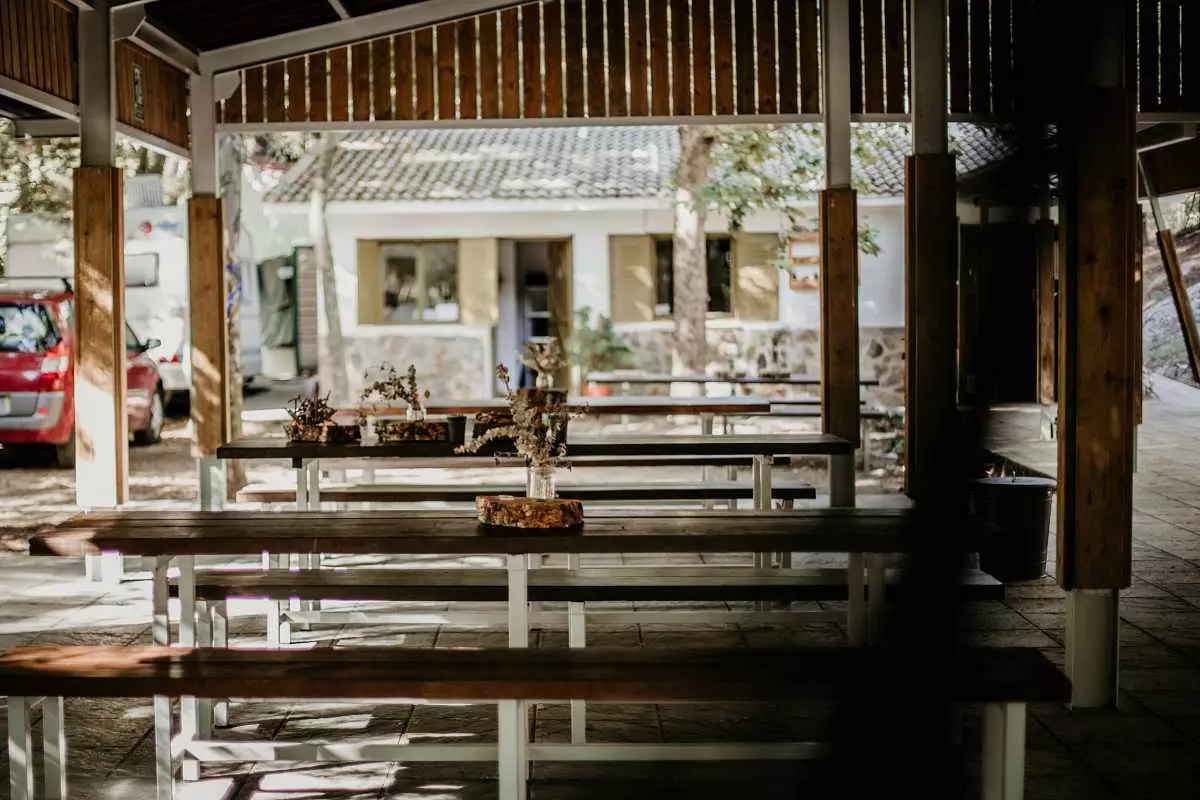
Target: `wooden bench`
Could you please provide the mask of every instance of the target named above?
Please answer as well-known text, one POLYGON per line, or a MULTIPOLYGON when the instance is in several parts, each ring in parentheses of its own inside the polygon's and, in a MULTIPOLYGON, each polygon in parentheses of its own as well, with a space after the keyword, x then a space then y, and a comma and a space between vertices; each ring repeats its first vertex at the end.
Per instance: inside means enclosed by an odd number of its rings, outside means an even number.
MULTIPOLYGON (((353 651, 316 649, 280 651, 49 645, 15 649, 0 657, 0 686, 7 695, 11 800, 33 800, 32 704, 43 696, 44 771, 48 798, 66 797, 67 752, 63 718, 63 697, 154 697, 158 798, 174 797, 175 773, 182 763, 185 778, 199 776, 199 761, 492 761, 498 765, 500 800, 524 800, 529 766, 533 761, 756 760, 815 758, 828 754, 828 747, 820 742, 655 744, 531 743, 526 703, 539 701, 828 703, 850 688, 877 679, 877 654, 867 650, 831 648, 713 649, 492 649, 470 650, 375 647, 353 651), (175 721, 171 697, 200 698, 217 694, 265 700, 374 699, 498 702, 499 718, 497 743, 361 744, 211 740, 175 721)), ((954 703, 984 703, 982 800, 1019 800, 1023 795, 1026 703, 1068 700, 1070 683, 1043 653, 1031 648, 961 650, 946 696, 954 703)))
MULTIPOLYGON (((659 482, 596 484, 561 484, 557 491, 562 496, 597 503, 694 502, 753 500, 752 484, 731 481, 684 482, 659 482)), ((519 484, 451 485, 367 484, 336 484, 319 487, 320 500, 324 502, 345 503, 399 503, 444 502, 473 503, 478 495, 525 495, 525 487, 519 484)), ((296 503, 296 487, 253 484, 238 491, 238 501, 261 503, 296 503)), ((817 498, 816 489, 810 484, 801 482, 775 483, 771 489, 773 498, 784 501, 786 508, 796 500, 817 498)))

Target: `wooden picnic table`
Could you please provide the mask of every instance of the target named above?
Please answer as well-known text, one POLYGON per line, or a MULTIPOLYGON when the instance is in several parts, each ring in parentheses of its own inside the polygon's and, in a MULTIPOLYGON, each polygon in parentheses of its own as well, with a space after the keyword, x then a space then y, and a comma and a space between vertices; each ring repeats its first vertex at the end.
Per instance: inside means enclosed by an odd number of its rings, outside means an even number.
MULTIPOLYGON (((771 463, 775 456, 824 456, 829 457, 831 506, 854 506, 854 449, 848 440, 825 434, 797 434, 777 435, 731 434, 722 436, 697 435, 569 436, 566 457, 613 456, 645 457, 674 455, 704 457, 750 456, 752 463, 755 508, 769 509, 771 494, 771 463)), ((297 473, 297 502, 300 507, 315 508, 319 502, 319 463, 321 459, 389 459, 402 467, 435 468, 480 467, 499 463, 494 459, 455 454, 453 445, 447 442, 413 442, 390 444, 352 443, 348 444, 290 443, 283 439, 247 438, 229 442, 218 448, 216 458, 251 460, 289 459, 297 473)))
MULTIPOLYGON (((718 398, 698 397, 638 396, 628 397, 610 396, 606 397, 575 397, 568 400, 567 405, 570 410, 583 413, 621 415, 734 415, 766 413, 770 411, 770 399, 750 397, 726 397, 718 398)), ((426 412, 433 415, 473 415, 479 413, 505 411, 511 406, 505 398, 489 398, 458 401, 432 401, 425 404, 426 412)), ((401 406, 379 408, 368 416, 403 416, 408 408, 401 406)), ((355 409, 341 409, 339 413, 354 413, 355 409)))

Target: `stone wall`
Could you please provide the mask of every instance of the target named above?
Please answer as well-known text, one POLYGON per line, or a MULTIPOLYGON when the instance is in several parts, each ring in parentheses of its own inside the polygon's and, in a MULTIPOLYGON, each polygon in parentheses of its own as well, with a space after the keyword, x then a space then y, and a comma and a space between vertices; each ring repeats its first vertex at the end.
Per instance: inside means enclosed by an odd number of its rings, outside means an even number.
MULTIPOLYGON (((732 369, 752 375, 763 370, 785 369, 798 374, 820 375, 819 331, 809 329, 765 328, 717 329, 710 327, 708 331, 709 372, 732 369)), ((903 405, 904 362, 903 357, 903 328, 860 328, 860 374, 865 379, 872 378, 880 380, 880 387, 866 389, 864 396, 869 404, 893 406, 903 405)), ((671 372, 672 330, 623 330, 622 337, 634 353, 632 368, 653 372, 671 372)), ((766 385, 750 387, 753 391, 770 394, 805 393, 804 387, 777 387, 766 385)))
MULTIPOLYGON (((348 352, 348 375, 350 390, 345 396, 351 402, 356 402, 363 385, 364 372, 386 362, 403 371, 411 364, 416 366, 421 385, 429 390, 433 400, 458 400, 478 397, 491 392, 484 389, 485 349, 481 339, 468 336, 458 337, 371 333, 366 335, 348 334, 345 339, 348 352)), ((330 375, 326 337, 321 336, 320 375, 330 375)), ((322 394, 332 387, 321 385, 322 394)))

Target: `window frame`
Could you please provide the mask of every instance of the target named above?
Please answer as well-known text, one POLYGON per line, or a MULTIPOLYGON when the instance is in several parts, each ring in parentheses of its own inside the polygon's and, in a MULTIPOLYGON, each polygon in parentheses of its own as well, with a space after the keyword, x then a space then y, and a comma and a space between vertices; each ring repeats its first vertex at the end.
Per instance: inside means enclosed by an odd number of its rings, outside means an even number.
POLYGON ((387 312, 383 295, 379 299, 381 308, 380 321, 376 323, 364 323, 369 325, 384 326, 462 325, 461 270, 462 265, 459 260, 460 246, 460 239, 388 239, 375 241, 378 251, 379 287, 383 290, 387 272, 387 248, 397 246, 406 246, 414 249, 416 254, 415 263, 416 282, 415 295, 421 302, 417 303, 416 318, 409 320, 390 320, 386 318, 387 312), (424 319, 425 309, 424 299, 427 291, 427 264, 424 248, 435 245, 450 245, 455 249, 454 264, 454 274, 456 314, 453 320, 433 319, 424 319))
MULTIPOLYGON (((706 259, 708 243, 715 240, 728 241, 729 248, 729 311, 718 311, 706 310, 706 320, 736 319, 736 303, 735 294, 737 281, 736 276, 737 271, 735 235, 731 233, 706 233, 705 237, 706 259)), ((670 310, 664 314, 659 313, 657 300, 659 287, 658 254, 659 242, 671 242, 673 254, 673 234, 651 234, 655 267, 653 272, 655 297, 654 310, 654 321, 670 320, 673 315, 673 297, 670 310)), ((673 260, 672 262, 672 278, 673 276, 673 260)))

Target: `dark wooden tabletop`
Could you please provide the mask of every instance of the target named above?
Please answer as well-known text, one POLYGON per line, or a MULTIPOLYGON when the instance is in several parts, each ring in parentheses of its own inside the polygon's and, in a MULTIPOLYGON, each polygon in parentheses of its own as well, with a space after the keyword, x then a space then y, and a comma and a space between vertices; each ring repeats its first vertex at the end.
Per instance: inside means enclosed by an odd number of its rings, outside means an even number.
MULTIPOLYGON (((796 374, 773 376, 750 375, 742 376, 723 376, 703 374, 637 373, 629 375, 603 372, 595 372, 587 374, 586 379, 589 383, 609 385, 629 384, 633 385, 686 383, 697 384, 729 383, 737 385, 820 386, 821 382, 820 375, 796 374)), ((880 383, 878 379, 865 378, 860 380, 860 386, 876 386, 880 383)))
MULTIPOLYGON (((847 455, 853 453, 853 446, 846 439, 824 434, 789 434, 783 435, 729 434, 724 435, 584 436, 569 436, 567 458, 578 456, 799 456, 847 455)), ((358 443, 350 444, 292 443, 280 438, 248 438, 226 443, 217 450, 217 458, 256 460, 268 459, 445 458, 456 458, 453 445, 447 442, 409 442, 393 444, 358 443)))
POLYGON ((261 552, 399 555, 448 554, 754 552, 904 552, 912 511, 842 508, 763 512, 658 510, 633 513, 589 509, 583 528, 571 531, 495 529, 480 525, 473 511, 282 511, 176 511, 110 510, 81 513, 32 537, 30 554, 77 556, 116 550, 127 555, 243 555, 261 552))

